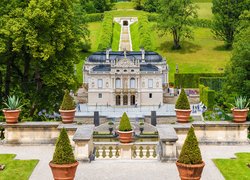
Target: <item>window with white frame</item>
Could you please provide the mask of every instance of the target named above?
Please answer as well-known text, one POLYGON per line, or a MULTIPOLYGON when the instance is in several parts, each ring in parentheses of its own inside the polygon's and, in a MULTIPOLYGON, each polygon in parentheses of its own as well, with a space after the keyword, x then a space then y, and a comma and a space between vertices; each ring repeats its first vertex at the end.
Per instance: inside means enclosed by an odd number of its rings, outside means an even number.
POLYGON ((135 88, 135 78, 131 78, 130 81, 130 88, 135 88))
POLYGON ((117 88, 121 88, 121 79, 120 78, 116 78, 115 88, 116 87, 117 88))
POLYGON ((153 79, 149 79, 148 82, 148 88, 153 88, 153 79))
POLYGON ((98 79, 98 88, 103 88, 103 80, 102 79, 98 79))

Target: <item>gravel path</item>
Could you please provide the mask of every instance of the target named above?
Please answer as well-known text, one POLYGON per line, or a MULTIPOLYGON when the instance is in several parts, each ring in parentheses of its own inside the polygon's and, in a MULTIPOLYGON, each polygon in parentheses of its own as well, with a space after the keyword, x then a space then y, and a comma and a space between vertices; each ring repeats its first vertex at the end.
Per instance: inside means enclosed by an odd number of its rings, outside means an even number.
MULTIPOLYGON (((75 180, 114 180, 118 179, 125 180, 161 180, 165 179, 170 180, 179 180, 177 169, 174 163, 162 163, 158 161, 134 160, 129 161, 103 160, 98 160, 91 163, 81 163, 79 164, 75 180)), ((17 154, 16 159, 38 159, 40 160, 38 164, 32 174, 30 178, 32 180, 52 180, 52 174, 48 165, 49 162, 52 158, 54 146, 50 145, 32 146, 14 146, 0 145, 0 153, 12 153, 17 154)), ((239 152, 250 152, 250 145, 238 146, 208 146, 202 145, 200 147, 202 152, 203 158, 206 164, 203 173, 202 180, 219 180, 224 179, 220 172, 213 163, 211 159, 218 158, 229 158, 234 157, 234 153, 239 152)))

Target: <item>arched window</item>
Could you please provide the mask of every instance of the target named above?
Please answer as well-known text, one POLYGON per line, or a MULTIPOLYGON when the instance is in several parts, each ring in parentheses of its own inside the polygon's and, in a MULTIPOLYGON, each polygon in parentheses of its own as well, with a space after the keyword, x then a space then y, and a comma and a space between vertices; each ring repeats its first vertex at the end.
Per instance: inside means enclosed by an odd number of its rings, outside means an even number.
POLYGON ((131 78, 130 81, 130 88, 135 88, 136 84, 135 86, 135 78, 131 78))
POLYGON ((117 88, 121 88, 121 79, 120 78, 116 78, 115 88, 116 87, 117 88))
POLYGON ((121 105, 121 99, 120 95, 117 95, 116 98, 116 105, 121 105))

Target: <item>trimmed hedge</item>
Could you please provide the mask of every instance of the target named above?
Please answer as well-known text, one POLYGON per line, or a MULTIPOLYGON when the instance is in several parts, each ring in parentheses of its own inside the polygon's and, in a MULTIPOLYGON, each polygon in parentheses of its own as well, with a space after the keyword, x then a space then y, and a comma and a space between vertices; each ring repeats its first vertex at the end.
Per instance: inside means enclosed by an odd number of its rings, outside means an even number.
POLYGON ((127 112, 124 112, 121 118, 119 126, 119 131, 131 131, 132 129, 132 125, 131 127, 130 121, 126 113, 127 112))
POLYGON ((205 86, 209 87, 211 90, 220 91, 222 90, 223 84, 225 82, 226 78, 222 77, 201 77, 199 81, 199 84, 203 84, 205 86))
POLYGON ((104 13, 104 18, 103 20, 101 33, 100 38, 100 43, 98 47, 98 50, 101 51, 106 50, 106 49, 111 47, 112 43, 113 31, 113 16, 109 13, 104 13))
POLYGON ((200 78, 203 77, 222 77, 225 75, 222 73, 175 73, 174 75, 175 83, 174 83, 176 87, 187 88, 198 88, 199 86, 200 78))
POLYGON ((188 164, 201 164, 202 162, 202 158, 201 153, 198 142, 197 138, 195 134, 193 126, 192 125, 188 132, 187 136, 181 150, 180 155, 178 161, 179 163, 188 164))
POLYGON ((67 133, 65 129, 66 128, 63 128, 60 133, 58 140, 57 138, 56 147, 53 156, 53 160, 51 161, 55 164, 70 164, 76 162, 73 152, 73 150, 70 144, 70 141, 67 133))
POLYGON ((138 23, 139 27, 138 25, 139 37, 140 41, 139 46, 140 48, 144 48, 146 50, 152 50, 151 33, 149 25, 149 22, 146 16, 142 16, 138 18, 138 23))
POLYGON ((104 17, 104 13, 94 13, 92 14, 87 14, 85 17, 86 22, 89 22, 87 23, 92 22, 102 21, 104 17))
POLYGON ((199 85, 200 99, 201 102, 206 106, 208 110, 212 110, 214 105, 215 105, 215 91, 210 89, 208 89, 210 88, 203 85, 199 85))
POLYGON ((65 92, 62 103, 60 107, 61 110, 74 110, 75 108, 75 103, 73 97, 70 95, 69 90, 65 90, 65 92))
POLYGON ((181 89, 181 92, 179 96, 175 105, 175 109, 189 110, 190 108, 190 104, 188 100, 187 96, 184 90, 185 89, 181 89))

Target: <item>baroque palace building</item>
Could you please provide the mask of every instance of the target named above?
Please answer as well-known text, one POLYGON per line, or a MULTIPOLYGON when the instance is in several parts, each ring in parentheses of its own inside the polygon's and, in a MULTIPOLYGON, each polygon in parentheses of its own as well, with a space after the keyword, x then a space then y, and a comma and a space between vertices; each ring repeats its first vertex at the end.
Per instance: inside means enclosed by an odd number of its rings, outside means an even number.
POLYGON ((101 105, 122 106, 153 105, 161 105, 163 102, 163 89, 168 82, 168 67, 165 60, 158 53, 145 51, 143 49, 140 51, 123 51, 114 52, 110 50, 102 52, 97 52, 91 55, 86 59, 84 67, 84 84, 87 88, 88 100, 88 105, 101 105))

